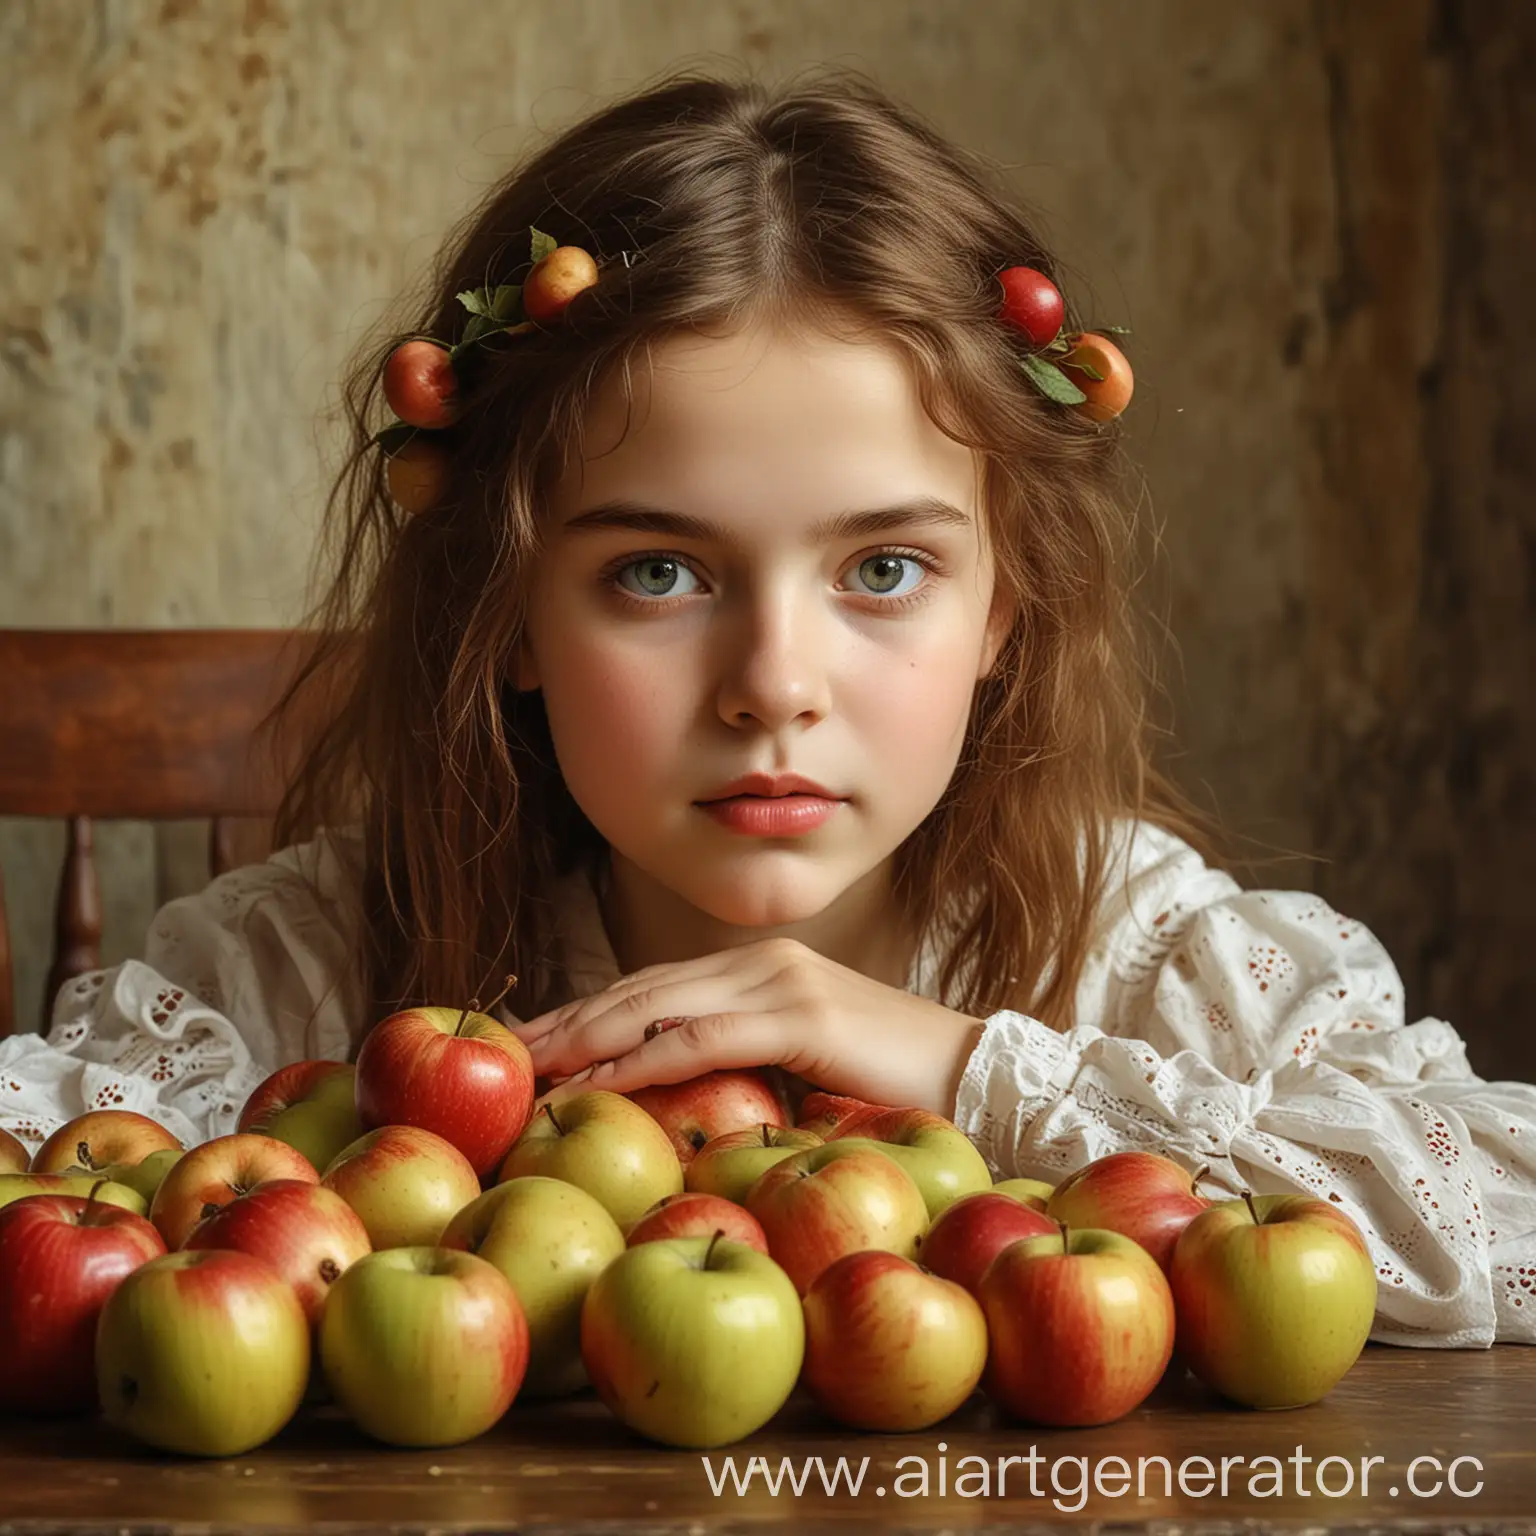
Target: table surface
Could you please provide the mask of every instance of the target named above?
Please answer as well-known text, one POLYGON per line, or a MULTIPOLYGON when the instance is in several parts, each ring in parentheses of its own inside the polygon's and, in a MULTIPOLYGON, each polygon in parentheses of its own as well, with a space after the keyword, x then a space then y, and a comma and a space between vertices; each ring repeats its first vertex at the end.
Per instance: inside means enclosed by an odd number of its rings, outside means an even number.
POLYGON ((797 1498, 785 1485, 776 1496, 755 1475, 747 1491, 714 1493, 700 1453, 660 1448, 627 1432, 589 1392, 555 1403, 519 1402, 495 1429, 466 1446, 409 1452, 372 1444, 330 1407, 307 1407, 272 1443, 227 1462, 178 1458, 142 1450, 100 1422, 0 1422, 0 1534, 297 1530, 430 1530, 717 1533, 759 1531, 776 1521, 810 1533, 864 1524, 882 1531, 940 1531, 974 1527, 1175 1532, 1379 1528, 1536 1533, 1536 1350, 1507 1345, 1479 1351, 1408 1350, 1372 1345, 1327 1399, 1304 1409, 1259 1414, 1224 1405, 1187 1376, 1169 1376, 1140 1409, 1118 1422, 1093 1429, 1048 1430, 1009 1420, 978 1394, 943 1424, 903 1437, 857 1433, 834 1426, 799 1392, 765 1430, 709 1455, 717 1472, 762 1456, 773 1469, 811 1457, 810 1481, 797 1498), (868 1457, 860 1493, 825 1492, 814 1464, 818 1456, 829 1474, 843 1456, 854 1474, 868 1457), (1161 1464, 1166 1457, 1175 1481, 1168 1493, 1161 1464))

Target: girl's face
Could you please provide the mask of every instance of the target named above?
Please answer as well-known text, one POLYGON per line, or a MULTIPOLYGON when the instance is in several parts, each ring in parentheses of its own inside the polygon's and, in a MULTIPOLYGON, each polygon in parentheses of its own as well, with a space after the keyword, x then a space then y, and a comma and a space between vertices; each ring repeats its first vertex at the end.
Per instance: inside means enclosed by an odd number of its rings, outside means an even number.
POLYGON ((781 931, 813 944, 845 898, 873 917, 888 890, 891 855, 938 802, 958 762, 975 684, 990 668, 1007 629, 982 531, 978 459, 927 420, 899 354, 879 346, 755 327, 726 337, 679 336, 655 346, 653 378, 637 378, 629 435, 620 381, 610 380, 592 402, 584 462, 568 467, 548 507, 549 542, 535 579, 516 683, 542 690, 559 765, 573 797, 612 849, 612 882, 620 908, 691 928, 693 953, 781 931), (842 800, 820 827, 799 836, 762 836, 731 829, 699 805, 752 771, 806 776, 842 800))

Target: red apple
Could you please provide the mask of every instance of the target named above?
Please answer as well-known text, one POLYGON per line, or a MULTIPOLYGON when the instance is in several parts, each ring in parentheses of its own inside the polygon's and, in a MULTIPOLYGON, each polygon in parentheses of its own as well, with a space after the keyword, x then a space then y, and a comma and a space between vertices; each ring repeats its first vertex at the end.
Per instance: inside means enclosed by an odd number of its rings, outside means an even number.
POLYGON ((765 1076, 754 1070, 720 1070, 674 1084, 660 1084, 633 1091, 626 1096, 648 1112, 667 1131, 684 1170, 699 1150, 715 1138, 761 1124, 788 1126, 788 1116, 765 1076))
POLYGON ((627 1246, 634 1247, 637 1243, 687 1237, 709 1237, 718 1232, 726 1238, 746 1244, 766 1255, 770 1250, 760 1222, 740 1205, 715 1195, 686 1192, 662 1197, 628 1233, 627 1246))
POLYGON ((0 1411, 42 1414, 92 1410, 96 1405, 94 1342, 99 1312, 122 1279, 145 1262, 167 1252, 159 1232, 146 1219, 117 1206, 75 1197, 38 1195, 23 1199, 0 1211, 0 1326, 5 1333, 4 1368, 0 1370, 0 1411))
POLYGON ((1118 1232, 1140 1243, 1166 1273, 1179 1236, 1192 1219, 1211 1204, 1194 1190, 1205 1169, 1193 1176, 1177 1163, 1151 1152, 1131 1151, 1106 1155, 1084 1166, 1057 1185, 1047 1204, 1047 1214, 1070 1227, 1097 1228, 1118 1232))
POLYGON ((881 1249, 912 1258, 929 1222, 921 1191, 903 1168, 882 1153, 852 1143, 835 1141, 800 1152, 768 1169, 752 1188, 747 1205, 767 1235, 770 1255, 783 1267, 803 1297, 822 1270, 844 1254, 866 1249, 881 1249))
POLYGON ((997 1191, 984 1191, 961 1198, 943 1211, 919 1244, 918 1258, 924 1267, 976 1295, 982 1276, 993 1258, 1007 1246, 1023 1238, 1059 1232, 1059 1226, 1040 1211, 997 1191))
POLYGON ((289 1146, 264 1136, 236 1133, 212 1139, 186 1153, 165 1176, 150 1205, 149 1216, 160 1231, 170 1249, 179 1249, 198 1223, 219 1208, 267 1181, 292 1178, 314 1185, 320 1177, 308 1160, 289 1146))
POLYGON ((838 1422, 860 1429, 896 1433, 926 1428, 953 1413, 973 1393, 987 1359, 988 1335, 980 1305, 965 1288, 929 1272, 904 1257, 881 1251, 861 1251, 845 1255, 823 1270, 804 1297, 806 1348, 802 1378, 820 1407, 838 1422))
POLYGON ((347 1063, 331 1060, 307 1060, 289 1064, 270 1075, 253 1092, 242 1110, 237 1126, 238 1132, 268 1135, 300 1151, 318 1169, 323 1170, 340 1151, 366 1131, 355 1106, 355 1068, 347 1063))
POLYGON ((404 1125, 382 1127, 364 1135, 340 1153, 324 1172, 323 1185, 341 1195, 361 1219, 375 1251, 437 1243, 451 1217, 480 1195, 480 1184, 467 1158, 451 1143, 427 1129, 404 1125))
POLYGON ((1179 1354, 1202 1381, 1232 1400, 1256 1408, 1284 1408, 1311 1404, 1326 1395, 1358 1358, 1372 1328, 1377 1294, 1375 1266, 1362 1232, 1346 1214, 1327 1202, 1302 1195, 1249 1196, 1214 1203, 1189 1224, 1176 1247, 1169 1278, 1177 1309, 1179 1354))
POLYGON ((137 1164, 152 1153, 164 1150, 182 1151, 180 1141, 150 1117, 126 1110, 93 1111, 66 1122, 43 1143, 33 1158, 30 1172, 58 1174, 77 1167, 90 1173, 115 1164, 137 1164))
POLYGON ((435 342, 423 339, 410 339, 394 348, 384 366, 383 385, 386 402, 401 421, 418 428, 439 429, 452 424, 457 408, 457 382, 448 350, 435 342))
POLYGON ((234 1249, 266 1261, 292 1285, 313 1330, 317 1327, 330 1287, 351 1264, 373 1250, 361 1220, 334 1190, 298 1180, 282 1179, 263 1183, 199 1222, 182 1246, 185 1250, 234 1249))
POLYGON ((7 1131, 0 1130, 0 1175, 26 1173, 30 1164, 30 1156, 24 1143, 7 1131))
POLYGON ((1067 1229, 1014 1242, 997 1255, 981 1279, 979 1297, 989 1330, 990 1352, 983 1387, 1007 1411, 1030 1422, 1059 1426, 1091 1426, 1116 1420, 1139 1405, 1157 1385, 1172 1354, 1175 1322, 1173 1299, 1163 1272, 1140 1245, 1127 1237, 1103 1229, 1067 1229))
POLYGON ((530 1054, 519 1038, 492 1017, 467 1008, 421 1007, 394 1014, 371 1029, 357 1057, 356 1102, 365 1127, 416 1126, 441 1136, 463 1153, 480 1179, 493 1175, 528 1122, 534 1095, 534 1072, 530 1054))
POLYGON ((767 1169, 800 1151, 822 1144, 823 1138, 811 1131, 763 1123, 755 1127, 716 1137, 699 1150, 684 1171, 685 1188, 691 1192, 711 1194, 744 1206, 751 1187, 767 1169))
POLYGON ((802 1100, 796 1122, 797 1129, 811 1131, 827 1141, 841 1128, 844 1134, 854 1134, 857 1124, 886 1112, 894 1107, 869 1103, 851 1097, 831 1094, 817 1090, 811 1092, 802 1100))

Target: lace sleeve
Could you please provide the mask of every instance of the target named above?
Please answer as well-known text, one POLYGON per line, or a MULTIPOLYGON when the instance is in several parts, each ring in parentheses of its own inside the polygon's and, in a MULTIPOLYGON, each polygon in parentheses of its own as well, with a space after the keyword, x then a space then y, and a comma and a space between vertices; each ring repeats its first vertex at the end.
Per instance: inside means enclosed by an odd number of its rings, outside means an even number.
POLYGON ((148 1114, 189 1146, 232 1131, 248 1093, 278 1065, 308 1057, 344 1058, 349 1054, 354 1020, 349 899, 355 889, 355 839, 347 832, 333 832, 217 878, 200 893, 171 901, 156 914, 146 939, 144 958, 82 975, 59 989, 47 1038, 25 1033, 0 1042, 0 1124, 33 1148, 65 1120, 94 1109, 125 1108, 148 1114))
POLYGON ((998 1171, 1055 1179, 1094 1157, 1135 1147, 1164 1151, 1192 1168, 1209 1165, 1208 1196, 1297 1191, 1333 1201, 1354 1218, 1370 1239, 1379 1282, 1375 1339, 1451 1347, 1536 1339, 1536 1087, 1484 1082, 1471 1071, 1460 1036, 1438 1018, 1404 1024, 1402 983, 1389 956, 1370 932, 1309 893, 1241 890, 1174 836, 1139 828, 1126 892, 1115 899, 1078 992, 1078 1024, 1061 1035, 1014 1011, 992 1017, 962 1080, 956 1117, 998 1171))

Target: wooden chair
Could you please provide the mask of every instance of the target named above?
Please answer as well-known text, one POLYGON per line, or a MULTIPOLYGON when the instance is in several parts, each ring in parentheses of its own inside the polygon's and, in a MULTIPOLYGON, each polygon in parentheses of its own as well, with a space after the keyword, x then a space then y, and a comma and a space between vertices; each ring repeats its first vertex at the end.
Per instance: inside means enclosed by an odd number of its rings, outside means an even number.
MULTIPOLYGON (((57 900, 54 953, 44 1001, 44 1028, 59 988, 72 977, 100 967, 101 895, 93 851, 93 820, 100 818, 154 820, 210 817, 209 861, 212 874, 265 855, 270 845, 270 818, 280 796, 282 773, 252 738, 300 658, 297 630, 0 630, 0 815, 65 819, 69 837, 57 900)), ((0 884, 0 1038, 14 1031, 16 1010, 11 942, 0 884)))

